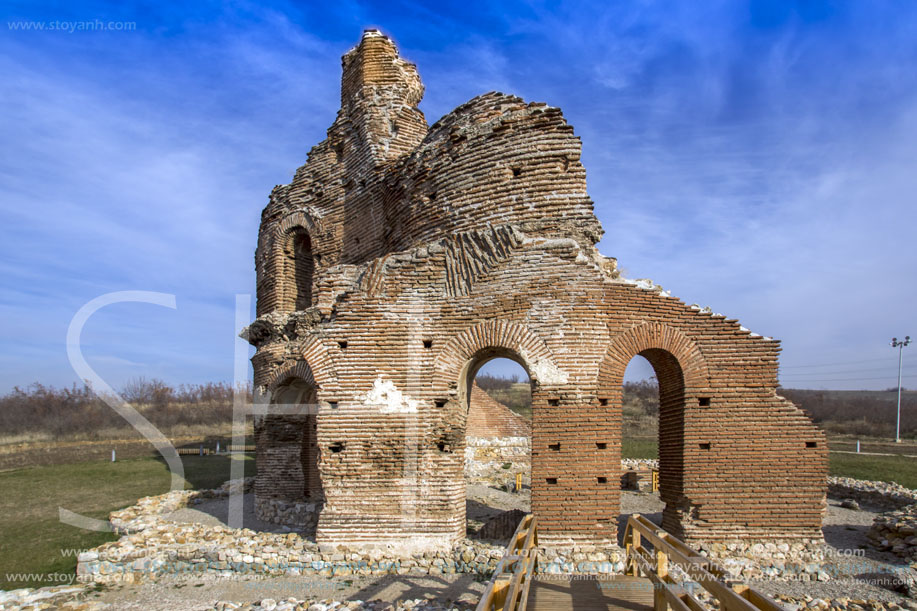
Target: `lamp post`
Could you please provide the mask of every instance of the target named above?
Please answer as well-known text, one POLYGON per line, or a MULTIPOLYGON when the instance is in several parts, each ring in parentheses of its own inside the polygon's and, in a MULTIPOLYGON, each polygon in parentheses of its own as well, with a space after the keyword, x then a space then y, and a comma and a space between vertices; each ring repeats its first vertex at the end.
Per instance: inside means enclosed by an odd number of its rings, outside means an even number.
POLYGON ((896 426, 896 443, 900 443, 900 428, 901 406, 901 388, 902 366, 902 357, 903 347, 910 345, 910 337, 906 335, 904 341, 898 341, 897 338, 893 338, 890 346, 899 348, 899 360, 898 383, 897 415, 896 426))

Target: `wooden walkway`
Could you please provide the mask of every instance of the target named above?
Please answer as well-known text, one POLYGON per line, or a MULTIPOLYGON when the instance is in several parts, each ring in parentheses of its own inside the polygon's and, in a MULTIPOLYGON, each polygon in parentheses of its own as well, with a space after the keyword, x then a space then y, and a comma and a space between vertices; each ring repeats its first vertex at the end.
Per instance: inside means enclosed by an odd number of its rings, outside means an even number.
POLYGON ((527 607, 527 611, 591 611, 596 610, 649 611, 653 610, 653 584, 649 579, 637 577, 619 575, 605 578, 571 579, 565 575, 557 575, 558 579, 550 579, 549 574, 533 579, 529 595, 527 607))

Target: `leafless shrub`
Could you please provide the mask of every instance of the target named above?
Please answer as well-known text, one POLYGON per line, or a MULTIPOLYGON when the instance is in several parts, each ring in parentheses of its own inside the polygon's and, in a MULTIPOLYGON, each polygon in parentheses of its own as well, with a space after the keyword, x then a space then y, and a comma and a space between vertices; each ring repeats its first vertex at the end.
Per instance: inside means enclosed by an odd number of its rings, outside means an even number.
MULTIPOLYGON (((779 394, 800 406, 812 419, 826 430, 835 433, 868 436, 894 436, 895 425, 897 414, 897 392, 869 391, 832 391, 787 389, 779 388, 779 394)), ((901 435, 908 437, 917 436, 917 397, 912 393, 907 393, 902 397, 901 412, 901 435)))
MULTIPOLYGON (((44 433, 56 439, 116 429, 131 429, 130 425, 104 402, 87 386, 74 385, 70 388, 57 388, 35 383, 23 389, 18 387, 0 398, 0 428, 7 437, 44 433)), ((225 383, 211 383, 200 385, 180 385, 177 390, 159 380, 138 378, 128 383, 120 395, 162 431, 167 432, 176 427, 227 425, 232 422, 233 398, 233 386, 225 383)), ((251 387, 247 386, 239 390, 246 394, 246 401, 251 402, 251 387)))

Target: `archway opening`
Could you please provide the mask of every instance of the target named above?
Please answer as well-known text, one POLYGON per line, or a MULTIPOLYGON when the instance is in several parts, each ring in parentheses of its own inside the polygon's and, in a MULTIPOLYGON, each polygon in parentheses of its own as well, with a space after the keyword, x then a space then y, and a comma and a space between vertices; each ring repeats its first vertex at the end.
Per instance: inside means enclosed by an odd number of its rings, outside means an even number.
POLYGON ((636 355, 631 359, 625 371, 622 389, 622 458, 626 460, 658 460, 659 404, 659 387, 655 372, 650 362, 640 355, 636 355))
POLYGON ((319 502, 323 500, 323 493, 319 465, 320 455, 317 439, 317 416, 315 388, 303 379, 292 376, 277 387, 272 395, 272 404, 282 407, 282 411, 291 414, 282 418, 288 419, 292 429, 290 443, 289 462, 298 464, 299 469, 292 468, 292 486, 297 489, 295 496, 308 502, 319 502))
POLYGON ((495 541, 505 541, 511 536, 523 515, 531 511, 531 458, 532 386, 529 374, 516 356, 502 351, 484 351, 469 364, 464 381, 464 402, 466 414, 464 477, 466 486, 466 520, 468 536, 495 541))
POLYGON ((288 311, 297 311, 309 308, 312 304, 312 289, 314 269, 314 261, 311 238, 305 229, 298 227, 287 234, 284 249, 284 279, 281 304, 282 309, 288 311))
POLYGON ((683 495, 685 384, 682 369, 676 358, 666 350, 653 348, 641 352, 633 357, 625 369, 621 391, 622 440, 621 517, 619 524, 619 537, 623 532, 627 516, 639 512, 676 535, 681 533, 683 495))

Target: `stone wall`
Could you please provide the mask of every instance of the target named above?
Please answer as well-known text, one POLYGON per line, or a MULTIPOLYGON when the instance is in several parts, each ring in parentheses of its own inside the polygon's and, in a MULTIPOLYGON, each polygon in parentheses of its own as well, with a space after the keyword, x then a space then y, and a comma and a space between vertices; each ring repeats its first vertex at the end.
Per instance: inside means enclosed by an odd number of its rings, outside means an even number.
POLYGON ((897 484, 879 481, 860 480, 844 477, 828 477, 828 495, 834 498, 845 499, 851 499, 873 507, 889 509, 900 509, 917 503, 917 491, 897 484))
MULTIPOLYGON (((627 281, 594 246, 602 234, 587 193, 580 143, 558 109, 494 92, 474 99, 428 127, 417 106, 423 91, 415 67, 399 58, 391 40, 371 31, 343 60, 342 108, 325 141, 315 146, 290 184, 275 188, 263 213, 255 259, 258 278, 258 317, 245 333, 257 350, 253 360, 256 390, 269 392, 293 377, 314 386, 318 465, 324 501, 315 535, 321 543, 414 545, 421 549, 448 548, 465 533, 465 463, 470 385, 479 367, 494 356, 514 359, 526 369, 532 382, 532 505, 545 543, 600 547, 615 542, 619 501, 623 370, 637 354, 650 360, 660 384, 660 481, 666 528, 682 538, 819 538, 824 503, 827 450, 824 436, 796 406, 776 395, 778 342, 750 332, 733 319, 679 301, 648 281, 627 281), (284 245, 295 231, 309 234, 313 282, 309 309, 287 311, 289 287, 302 277, 291 272, 284 245)), ((258 436, 258 497, 295 503, 304 500, 303 436, 290 435, 288 415, 268 414, 258 436)))

